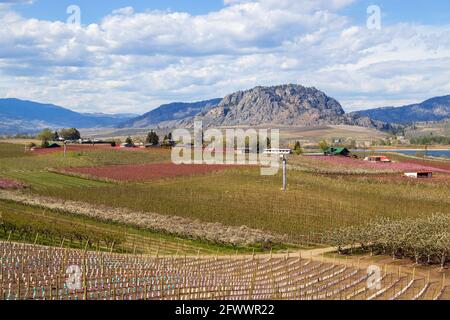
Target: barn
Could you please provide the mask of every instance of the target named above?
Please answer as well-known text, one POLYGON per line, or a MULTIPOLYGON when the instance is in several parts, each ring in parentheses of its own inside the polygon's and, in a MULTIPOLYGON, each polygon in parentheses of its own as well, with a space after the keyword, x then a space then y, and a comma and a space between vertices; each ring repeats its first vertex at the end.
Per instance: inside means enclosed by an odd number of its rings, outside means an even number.
POLYGON ((329 147, 324 153, 325 155, 332 156, 346 156, 346 157, 350 155, 350 151, 346 148, 340 147, 329 147))
POLYGON ((417 171, 419 172, 415 172, 405 173, 406 178, 407 177, 414 178, 432 178, 433 176, 433 172, 429 171, 417 171))
POLYGON ((390 163, 391 161, 390 159, 385 156, 369 156, 364 159, 365 161, 374 162, 379 162, 390 163))

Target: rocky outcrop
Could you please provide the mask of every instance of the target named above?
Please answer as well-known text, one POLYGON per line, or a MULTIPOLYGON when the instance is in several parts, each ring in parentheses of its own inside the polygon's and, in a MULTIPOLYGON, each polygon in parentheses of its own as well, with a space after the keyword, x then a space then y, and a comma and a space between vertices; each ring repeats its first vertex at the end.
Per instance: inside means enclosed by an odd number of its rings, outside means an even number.
POLYGON ((202 120, 206 126, 230 126, 247 125, 251 126, 270 125, 278 125, 299 126, 326 124, 338 121, 345 113, 339 102, 320 91, 314 88, 309 88, 298 85, 291 84, 271 87, 257 87, 253 89, 245 91, 240 91, 227 96, 215 107, 196 116, 196 120, 202 120))

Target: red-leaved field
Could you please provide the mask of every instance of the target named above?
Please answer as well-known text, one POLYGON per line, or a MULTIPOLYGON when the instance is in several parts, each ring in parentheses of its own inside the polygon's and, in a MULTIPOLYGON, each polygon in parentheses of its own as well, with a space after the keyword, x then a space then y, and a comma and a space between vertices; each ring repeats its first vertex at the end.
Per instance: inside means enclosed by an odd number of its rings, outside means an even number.
POLYGON ((68 168, 63 171, 70 173, 90 176, 96 178, 107 179, 119 181, 146 181, 163 178, 168 178, 182 176, 187 176, 199 174, 203 174, 236 168, 236 166, 228 165, 178 165, 171 163, 161 163, 157 164, 133 165, 110 166, 104 167, 76 168, 68 168))
POLYGON ((450 166, 446 166, 445 164, 438 163, 435 165, 429 162, 425 164, 421 164, 418 160, 405 160, 401 162, 384 163, 378 162, 372 162, 364 161, 359 159, 355 159, 347 157, 342 157, 312 156, 308 158, 318 161, 329 163, 333 165, 346 167, 365 169, 394 170, 392 171, 432 171, 437 172, 446 173, 450 174, 450 166))
POLYGON ((11 180, 10 179, 0 178, 0 189, 21 189, 25 187, 25 185, 17 181, 11 180))

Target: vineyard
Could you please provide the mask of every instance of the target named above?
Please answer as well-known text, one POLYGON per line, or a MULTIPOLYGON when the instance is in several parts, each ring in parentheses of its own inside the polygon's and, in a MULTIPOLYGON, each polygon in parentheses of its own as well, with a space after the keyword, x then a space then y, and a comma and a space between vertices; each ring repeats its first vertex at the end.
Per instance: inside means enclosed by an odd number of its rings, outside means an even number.
POLYGON ((331 263, 289 256, 247 256, 227 257, 219 256, 211 258, 178 256, 164 257, 151 257, 139 255, 127 255, 103 253, 0 242, 0 298, 7 300, 29 299, 36 300, 237 300, 392 300, 437 300, 450 298, 450 289, 445 282, 435 281, 409 274, 370 271, 360 268, 356 265, 331 263))

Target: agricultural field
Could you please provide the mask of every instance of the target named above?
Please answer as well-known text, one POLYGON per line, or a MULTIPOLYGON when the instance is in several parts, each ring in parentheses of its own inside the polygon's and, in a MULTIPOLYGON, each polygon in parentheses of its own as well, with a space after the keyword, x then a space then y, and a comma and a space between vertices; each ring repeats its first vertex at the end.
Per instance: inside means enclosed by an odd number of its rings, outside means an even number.
POLYGON ((143 168, 142 163, 159 163, 168 161, 169 154, 162 151, 142 151, 96 150, 69 152, 66 159, 59 153, 11 158, 8 167, 4 164, 0 165, 2 176, 30 185, 25 192, 30 195, 84 202, 94 206, 98 205, 193 219, 230 226, 245 226, 289 237, 291 242, 297 242, 313 233, 322 233, 333 227, 354 225, 380 216, 398 219, 438 213, 448 213, 450 206, 448 194, 448 164, 415 164, 406 159, 402 162, 389 164, 373 164, 354 159, 345 159, 333 157, 291 157, 289 162, 293 169, 289 171, 289 190, 285 193, 279 192, 281 176, 260 176, 258 167, 242 167, 187 176, 167 177, 145 181, 145 175, 157 176, 162 174, 150 166, 140 181, 128 182, 102 181, 48 171, 49 167, 81 172, 107 170, 120 177, 133 176, 143 168), (405 179, 400 172, 406 168, 411 169, 419 166, 436 168, 438 178, 434 184, 405 179), (387 174, 395 178, 380 181, 387 174))
POLYGON ((0 266, 2 274, 8 274, 7 283, 3 277, 0 282, 0 293, 2 298, 8 300, 208 300, 391 300, 441 300, 449 299, 450 289, 444 282, 407 273, 384 271, 373 287, 368 288, 367 283, 368 279, 373 276, 375 271, 368 273, 356 264, 316 261, 298 256, 223 256, 219 258, 197 257, 151 257, 139 255, 125 255, 56 248, 47 248, 39 246, 0 242, 0 255, 10 257, 0 266), (66 269, 74 272, 67 282, 66 269), (42 257, 36 260, 31 257, 42 257))
POLYGON ((111 180, 113 181, 142 182, 166 178, 170 178, 186 176, 192 176, 231 169, 234 166, 216 165, 177 165, 170 163, 159 163, 157 164, 134 165, 97 167, 81 168, 71 168, 60 171, 59 173, 83 176, 89 179, 111 180))
POLYGON ((67 156, 64 158, 63 148, 49 149, 42 151, 31 151, 25 152, 24 145, 4 143, 0 143, 0 156, 2 160, 0 163, 0 172, 21 171, 44 171, 51 169, 77 167, 116 165, 139 164, 169 162, 170 158, 170 150, 165 149, 149 150, 136 149, 126 150, 116 148, 101 146, 69 146, 67 156))
MULTIPOLYGON (((447 281, 438 282, 440 272, 434 268, 432 280, 423 272, 421 277, 386 271, 381 281, 383 290, 372 292, 365 287, 368 273, 355 265, 355 258, 376 259, 362 249, 357 256, 347 256, 352 263, 351 267, 342 261, 312 257, 314 250, 331 247, 331 253, 343 244, 330 237, 330 232, 337 230, 363 230, 369 224, 384 219, 395 222, 418 221, 438 215, 450 215, 450 162, 421 159, 389 153, 391 164, 371 163, 351 158, 290 155, 288 161, 288 190, 281 192, 281 172, 274 176, 261 176, 259 168, 254 166, 214 166, 192 165, 176 166, 170 163, 170 149, 135 149, 127 150, 102 146, 70 146, 65 157, 60 149, 43 152, 25 152, 23 145, 0 143, 0 235, 2 251, 16 245, 26 256, 31 252, 60 256, 68 254, 78 261, 88 254, 92 263, 86 270, 87 283, 81 291, 69 291, 56 275, 46 281, 28 283, 25 291, 17 292, 20 281, 36 271, 14 272, 13 290, 3 290, 3 299, 31 298, 36 299, 347 299, 448 299, 447 281), (182 274, 191 274, 179 280, 155 280, 143 264, 154 265, 171 264, 182 274), (418 180, 406 178, 403 173, 410 170, 433 170, 434 179, 418 180), (119 276, 130 291, 115 288, 98 290, 98 283, 111 283, 119 276), (109 259, 123 269, 102 271, 101 262, 109 259), (311 259, 283 257, 287 252, 310 255, 311 259), (192 276, 191 268, 210 271, 204 276, 192 276), (226 271, 236 275, 226 283, 219 275, 226 271), (139 276, 124 271, 126 267, 139 269, 139 276), (125 258, 137 262, 122 265, 125 258), (198 282, 208 283, 200 289, 198 282)), ((156 276, 170 279, 171 275, 156 267, 156 276)), ((56 261, 56 268, 63 268, 65 262, 56 261)), ((415 259, 407 254, 406 261, 415 259)))
POLYGON ((2 178, 1 180, 0 178, 0 189, 22 189, 26 187, 26 185, 17 181, 9 179, 2 178))
POLYGON ((366 155, 360 154, 361 158, 357 159, 346 157, 328 157, 318 156, 294 157, 290 163, 292 168, 308 172, 336 174, 359 175, 384 174, 393 174, 411 171, 432 171, 441 174, 450 175, 450 162, 426 160, 388 153, 388 155, 392 161, 391 163, 374 162, 370 162, 362 160, 366 155))
POLYGON ((353 126, 339 125, 323 125, 325 126, 299 127, 283 127, 280 133, 282 142, 287 143, 295 143, 298 139, 299 136, 308 141, 315 141, 317 142, 326 139, 331 139, 335 137, 339 137, 347 139, 352 139, 364 141, 369 141, 386 138, 389 134, 373 129, 353 126))
POLYGON ((9 143, 0 142, 1 150, 0 155, 0 159, 5 160, 3 159, 18 158, 25 156, 25 143, 22 147, 22 145, 9 143))
MULTIPOLYGON (((52 175, 50 180, 41 181, 39 176, 37 184, 26 191, 38 195, 85 202, 96 205, 150 212, 196 219, 207 222, 218 222, 228 225, 236 226, 245 225, 249 227, 288 235, 293 237, 311 232, 322 232, 333 226, 344 226, 362 222, 380 215, 395 218, 409 217, 438 212, 448 212, 450 201, 448 197, 448 185, 444 184, 436 186, 411 182, 403 178, 381 185, 376 180, 356 179, 346 176, 317 176, 307 173, 291 171, 289 177, 289 191, 285 194, 280 193, 280 176, 270 177, 260 177, 258 169, 236 169, 212 173, 207 176, 183 177, 162 180, 146 183, 89 185, 75 184, 66 176, 52 175)), ((29 182, 37 177, 33 174, 13 176, 29 182)))
POLYGON ((218 246, 207 242, 197 241, 172 236, 162 233, 156 233, 123 224, 107 223, 81 215, 73 215, 63 211, 44 209, 34 206, 24 205, 10 201, 0 200, 0 239, 12 241, 59 247, 121 253, 135 253, 153 255, 197 255, 232 254, 251 251, 222 246, 218 246))

